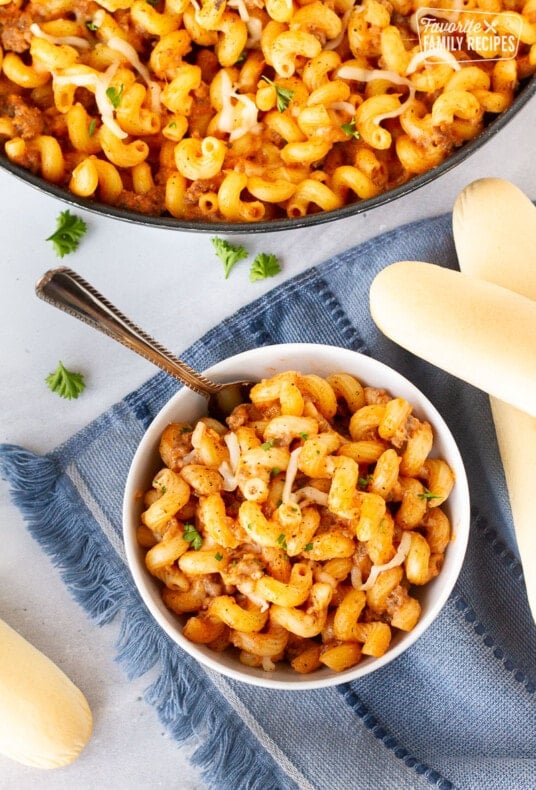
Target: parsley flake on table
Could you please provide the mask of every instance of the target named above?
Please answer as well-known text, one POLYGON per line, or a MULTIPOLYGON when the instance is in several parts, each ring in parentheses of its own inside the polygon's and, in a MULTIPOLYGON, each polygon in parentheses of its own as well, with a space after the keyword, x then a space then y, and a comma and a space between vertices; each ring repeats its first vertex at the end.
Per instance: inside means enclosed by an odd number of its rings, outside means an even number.
POLYGON ((203 540, 202 537, 193 524, 189 523, 184 523, 184 529, 183 536, 185 541, 189 543, 195 551, 200 550, 202 545, 203 540))
POLYGON ((56 370, 44 379, 53 393, 54 392, 61 396, 60 397, 68 399, 76 399, 85 388, 85 384, 83 375, 79 373, 73 372, 65 368, 61 361, 60 361, 56 370))
POLYGON ((224 267, 225 279, 227 279, 232 269, 236 264, 239 261, 248 257, 248 251, 242 246, 236 246, 225 240, 218 237, 210 238, 216 254, 222 262, 224 267))
POLYGON ((250 273, 250 281, 252 282, 274 276, 282 270, 278 259, 275 254, 259 253, 254 260, 251 266, 250 273))
POLYGON ((51 241, 58 256, 61 257, 76 250, 82 237, 87 232, 87 226, 84 220, 73 214, 68 209, 60 213, 57 219, 57 230, 45 240, 51 241))

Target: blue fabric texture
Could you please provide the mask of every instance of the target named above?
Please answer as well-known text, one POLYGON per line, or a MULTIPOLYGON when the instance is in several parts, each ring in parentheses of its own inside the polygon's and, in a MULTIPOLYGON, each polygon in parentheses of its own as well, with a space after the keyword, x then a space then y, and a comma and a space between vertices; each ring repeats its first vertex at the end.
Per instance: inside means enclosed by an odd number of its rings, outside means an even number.
POLYGON ((219 325, 181 355, 191 365, 201 370, 232 354, 261 345, 290 342, 317 342, 341 346, 372 355, 400 371, 422 389, 444 416, 460 446, 468 474, 473 508, 470 541, 459 581, 441 614, 415 645, 389 665, 361 680, 318 691, 290 692, 259 689, 217 676, 199 666, 159 629, 138 596, 126 564, 121 537, 121 499, 129 463, 146 427, 179 384, 161 372, 57 449, 43 457, 13 444, 0 447, 0 469, 33 537, 54 562, 75 599, 100 625, 119 617, 121 625, 117 659, 131 678, 158 666, 157 678, 145 693, 173 738, 180 742, 197 735, 201 743, 193 759, 201 767, 208 786, 220 790, 366 790, 412 788, 522 790, 536 787, 536 751, 535 680, 536 630, 529 611, 488 399, 483 393, 406 352, 382 336, 371 320, 368 305, 369 286, 376 273, 389 262, 413 258, 457 268, 449 215, 409 225, 357 246, 275 288, 219 325))

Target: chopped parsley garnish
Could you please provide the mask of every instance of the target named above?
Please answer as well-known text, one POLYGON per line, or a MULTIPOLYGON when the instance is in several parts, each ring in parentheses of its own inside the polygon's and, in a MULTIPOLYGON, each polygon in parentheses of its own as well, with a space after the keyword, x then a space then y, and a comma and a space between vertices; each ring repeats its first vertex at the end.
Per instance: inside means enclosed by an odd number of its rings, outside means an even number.
POLYGON ((342 129, 348 137, 351 137, 355 139, 360 139, 360 134, 356 127, 355 122, 355 118, 352 118, 350 122, 346 123, 341 126, 342 129))
POLYGON ((194 432, 191 426, 183 426, 180 430, 180 434, 185 434, 194 432))
POLYGON ((97 24, 95 22, 91 21, 87 21, 86 24, 86 28, 92 32, 96 32, 99 28, 97 24))
POLYGON ((270 472, 270 477, 275 478, 280 472, 281 471, 279 467, 273 467, 271 471, 270 472))
POLYGON ((82 374, 70 371, 64 367, 61 361, 60 361, 56 370, 44 379, 53 393, 54 392, 61 396, 60 397, 68 399, 76 399, 85 388, 85 382, 82 374))
POLYGON ((248 257, 248 251, 242 246, 236 246, 225 240, 218 237, 213 237, 211 240, 213 246, 216 254, 222 262, 224 267, 225 279, 227 279, 232 269, 238 261, 248 257))
POLYGON ((419 494, 418 495, 419 498, 424 500, 428 500, 440 498, 440 496, 435 494, 431 492, 426 488, 424 488, 424 492, 419 494))
POLYGON ((294 91, 284 88, 277 84, 272 80, 265 76, 261 77, 270 85, 274 86, 276 93, 276 106, 278 111, 282 113, 288 108, 289 104, 293 97, 294 91))
POLYGON ((200 550, 203 542, 202 537, 193 524, 189 523, 185 523, 184 528, 183 537, 186 542, 190 543, 191 547, 196 551, 200 550))
POLYGON ((304 432, 299 433, 299 435, 302 439, 304 441, 308 439, 308 433, 304 432))
POLYGON ((119 88, 112 86, 106 89, 106 95, 114 108, 116 109, 119 107, 124 89, 124 85, 122 83, 119 88))
POLYGON ((45 240, 51 241, 58 256, 61 257, 76 250, 82 237, 87 232, 87 225, 81 218, 73 214, 68 209, 60 213, 57 219, 57 230, 45 240))
POLYGON ((282 533, 278 536, 277 541, 279 545, 280 545, 283 550, 287 550, 287 545, 285 535, 282 533))
POLYGON ((217 552, 214 556, 217 561, 221 561, 223 559, 223 555, 219 552, 217 552))
POLYGON ((95 134, 97 122, 96 119, 92 119, 89 124, 88 129, 88 135, 91 137, 95 134))
POLYGON ((366 488, 371 480, 372 479, 372 475, 368 475, 365 477, 361 477, 361 475, 358 479, 358 485, 362 488, 366 488))
POLYGON ((250 281, 252 282, 274 276, 282 270, 277 257, 275 254, 259 253, 254 260, 250 269, 250 281))
POLYGON ((304 548, 304 551, 311 551, 313 548, 313 544, 314 543, 310 542, 309 543, 308 542, 304 548))
POLYGON ((267 451, 273 447, 276 440, 272 439, 261 444, 261 449, 265 451, 267 451))

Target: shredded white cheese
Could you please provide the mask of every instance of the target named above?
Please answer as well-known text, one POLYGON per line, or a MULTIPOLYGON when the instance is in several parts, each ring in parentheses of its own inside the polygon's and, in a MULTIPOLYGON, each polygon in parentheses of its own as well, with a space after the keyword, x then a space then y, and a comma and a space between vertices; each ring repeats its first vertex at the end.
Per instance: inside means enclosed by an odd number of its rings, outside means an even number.
POLYGON ((421 51, 416 53, 411 59, 406 69, 406 75, 414 73, 422 62, 426 62, 430 59, 438 59, 442 62, 446 63, 455 70, 460 70, 461 68, 453 53, 444 48, 439 48, 432 51, 421 51))
POLYGON ((379 574, 384 571, 389 570, 402 564, 407 556, 411 543, 411 532, 405 531, 402 537, 397 551, 394 557, 387 563, 380 565, 373 565, 367 579, 358 589, 365 591, 371 588, 374 584, 379 574))
MULTIPOLYGON (((336 38, 326 42, 324 49, 328 50, 336 49, 340 45, 346 34, 349 19, 353 12, 356 0, 352 0, 352 4, 343 15, 341 19, 342 26, 341 31, 336 38)), ((364 10, 364 6, 361 6, 356 12, 361 14, 364 10)))
POLYGON ((377 115, 374 119, 374 123, 378 125, 384 120, 396 117, 402 114, 407 107, 413 100, 413 96, 411 93, 408 98, 397 108, 389 112, 384 113, 377 115))
POLYGON ((260 45, 263 27, 262 20, 256 17, 250 17, 246 24, 248 31, 248 38, 246 42, 246 49, 260 48, 260 45))
POLYGON ((282 494, 282 502, 286 504, 292 502, 292 489, 298 470, 298 461, 302 448, 301 446, 291 452, 289 463, 287 468, 284 486, 282 494))
POLYGON ((236 472, 240 459, 240 448, 239 444, 238 439, 235 433, 231 432, 224 435, 224 441, 229 451, 231 468, 234 473, 236 472))
POLYGON ((117 36, 112 36, 107 42, 107 46, 123 55, 140 75, 147 85, 151 99, 151 109, 155 112, 160 112, 160 87, 156 82, 151 79, 149 70, 140 60, 137 52, 131 44, 117 36))
POLYGON ((253 580, 249 579, 236 585, 238 590, 250 600, 254 605, 259 607, 261 612, 265 611, 269 608, 269 604, 267 600, 258 594, 254 592, 255 585, 253 580))
POLYGON ((227 7, 237 10, 242 21, 247 22, 251 19, 245 3, 244 0, 227 0, 227 7))
POLYGON ((66 45, 78 48, 82 48, 86 49, 91 47, 90 42, 84 38, 76 36, 64 36, 62 37, 49 35, 42 30, 37 23, 33 23, 28 30, 36 37, 45 40, 50 43, 57 45, 66 45))
POLYGON ((228 491, 234 491, 238 485, 237 476, 237 470, 240 459, 240 447, 235 433, 231 432, 223 437, 229 451, 229 462, 225 461, 220 464, 218 470, 223 479, 223 490, 228 491))
POLYGON ((249 98, 248 96, 236 93, 233 89, 230 77, 226 72, 221 72, 221 90, 222 108, 219 115, 218 122, 218 127, 221 132, 228 133, 231 141, 235 140, 249 132, 256 132, 260 131, 260 126, 258 123, 258 109, 254 101, 249 98), (244 106, 238 110, 233 103, 233 98, 244 106))
POLYGON ((377 79, 381 79, 389 81, 395 84, 403 85, 407 87, 409 91, 408 98, 396 109, 379 115, 374 118, 374 122, 378 125, 385 119, 397 117, 402 113, 414 98, 416 91, 415 87, 411 81, 405 77, 391 70, 373 69, 367 69, 362 67, 350 65, 343 65, 338 69, 337 76, 346 79, 355 80, 361 82, 369 82, 377 79))
POLYGON ((122 140, 128 136, 126 132, 119 126, 115 120, 113 112, 113 107, 106 93, 119 65, 116 61, 110 65, 104 73, 94 72, 88 73, 81 70, 77 72, 75 67, 69 67, 69 74, 60 74, 53 72, 53 81, 55 85, 73 85, 79 87, 84 87, 93 88, 95 92, 95 99, 102 122, 111 132, 122 140))
POLYGON ((334 591, 337 587, 338 583, 336 579, 331 575, 325 571, 320 571, 315 574, 315 581, 324 583, 329 584, 334 591))
POLYGON ((409 90, 414 92, 414 87, 412 82, 405 77, 391 70, 379 69, 369 69, 353 65, 342 65, 337 71, 337 76, 343 79, 347 79, 362 82, 368 82, 379 79, 390 81, 395 84, 399 84, 407 86, 409 90))
POLYGON ((224 461, 218 468, 218 472, 222 476, 223 480, 222 487, 224 491, 234 491, 237 487, 238 483, 235 475, 232 471, 228 463, 224 461))
POLYGON ((303 488, 299 489, 292 494, 292 501, 303 506, 304 504, 313 503, 327 507, 328 505, 328 494, 317 489, 312 486, 304 486, 303 488))

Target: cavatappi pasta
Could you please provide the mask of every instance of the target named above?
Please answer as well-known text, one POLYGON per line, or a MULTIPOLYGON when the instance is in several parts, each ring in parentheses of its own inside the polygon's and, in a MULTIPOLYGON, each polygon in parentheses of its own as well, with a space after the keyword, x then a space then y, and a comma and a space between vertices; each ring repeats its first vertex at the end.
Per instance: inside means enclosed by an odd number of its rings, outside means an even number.
POLYGON ((365 656, 379 657, 388 650, 394 632, 413 630, 422 610, 414 588, 429 583, 440 571, 451 536, 451 522, 442 506, 456 481, 447 461, 431 455, 434 439, 431 424, 416 417, 410 403, 383 390, 365 386, 350 374, 339 373, 326 377, 287 371, 253 386, 250 402, 237 406, 224 425, 212 419, 170 424, 161 435, 160 452, 163 465, 143 495, 143 512, 136 537, 144 549, 147 570, 162 582, 161 595, 166 606, 183 619, 183 635, 216 651, 234 650, 243 664, 271 671, 278 662, 287 661, 297 673, 309 673, 326 666, 338 672, 355 665, 365 656))
POLYGON ((439 19, 453 21, 463 31, 486 26, 485 36, 462 35, 458 45, 431 31, 427 39, 433 50, 424 51, 416 19, 421 0, 162 0, 0 0, 0 135, 7 158, 80 196, 140 213, 203 221, 255 222, 327 211, 378 195, 439 164, 458 146, 480 134, 487 120, 510 106, 520 82, 536 70, 536 6, 534 0, 441 0, 428 4, 443 10, 439 19))

